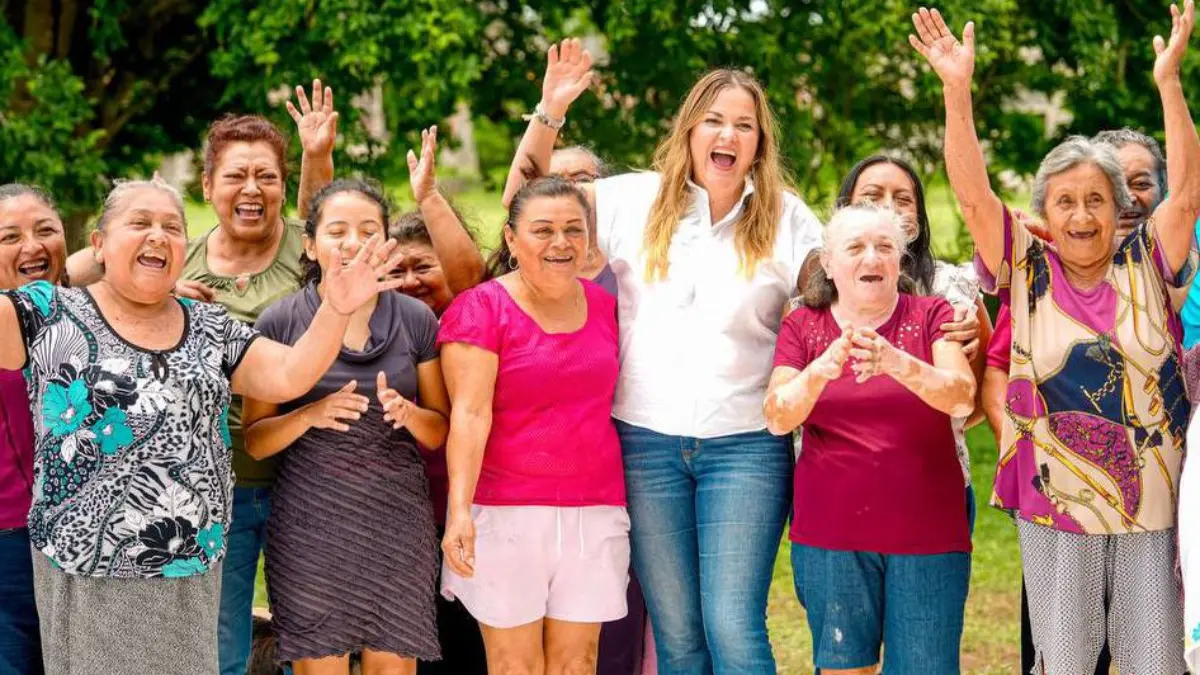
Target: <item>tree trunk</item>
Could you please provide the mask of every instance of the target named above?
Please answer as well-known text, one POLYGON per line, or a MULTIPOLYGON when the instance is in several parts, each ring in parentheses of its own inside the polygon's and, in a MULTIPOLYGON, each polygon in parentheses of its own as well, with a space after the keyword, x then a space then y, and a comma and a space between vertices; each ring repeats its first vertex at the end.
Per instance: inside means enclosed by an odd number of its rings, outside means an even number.
POLYGON ((63 219, 68 249, 72 253, 90 245, 90 235, 91 229, 88 221, 93 214, 89 212, 78 212, 65 215, 63 219))

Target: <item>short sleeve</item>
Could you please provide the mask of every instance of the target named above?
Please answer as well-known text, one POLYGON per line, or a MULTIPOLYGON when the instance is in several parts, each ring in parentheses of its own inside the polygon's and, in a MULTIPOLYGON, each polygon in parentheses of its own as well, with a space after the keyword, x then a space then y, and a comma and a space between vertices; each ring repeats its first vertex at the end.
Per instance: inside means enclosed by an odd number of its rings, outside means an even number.
POLYGON ((1007 301, 1013 270, 1017 263, 1024 260, 1036 240, 1039 248, 1043 245, 1022 225, 1015 222, 1008 206, 1004 204, 1003 208, 1004 252, 1000 267, 994 274, 988 269, 977 252, 973 260, 975 272, 983 291, 1007 301))
MULTIPOLYGON (((789 259, 794 262, 790 277, 793 282, 798 282, 805 269, 816 257, 811 255, 821 248, 822 223, 804 202, 790 193, 785 195, 785 207, 784 216, 789 221, 785 224, 792 234, 792 249, 789 253, 789 259)), ((791 297, 798 297, 801 292, 798 283, 794 283, 790 291, 791 297)))
POLYGON ((491 281, 471 289, 457 296, 443 315, 436 342, 437 347, 449 343, 463 343, 479 347, 498 354, 500 346, 499 333, 499 310, 494 291, 490 292, 488 287, 493 285, 499 286, 497 282, 491 281))
POLYGON ((593 183, 597 236, 599 247, 610 260, 618 256, 621 232, 637 231, 640 245, 640 234, 646 223, 661 184, 661 177, 655 172, 634 172, 602 179, 593 183))
POLYGON ((803 330, 803 319, 811 314, 807 308, 802 307, 785 317, 781 325, 775 348, 774 361, 774 367, 784 366, 803 371, 812 360, 802 336, 803 330))
POLYGON ((437 317, 429 307, 422 302, 408 311, 414 346, 418 364, 430 361, 438 357, 437 351, 439 328, 437 317))
POLYGON ((1174 289, 1182 289, 1191 287, 1200 266, 1200 252, 1197 247, 1196 228, 1200 228, 1200 219, 1192 229, 1192 239, 1188 255, 1177 274, 1173 274, 1170 269, 1158 238, 1156 222, 1151 218, 1139 234, 1146 249, 1152 252, 1156 272, 1160 275, 1167 286, 1174 289))
POLYGON ((254 329, 267 339, 285 344, 290 344, 289 336, 286 335, 288 322, 284 308, 285 302, 278 302, 269 307, 260 314, 254 325, 254 329))
POLYGON ((201 305, 194 303, 190 305, 193 311, 201 307, 209 314, 215 328, 213 334, 218 341, 222 354, 222 367, 226 376, 231 378, 241 363, 253 342, 262 335, 258 330, 232 317, 224 307, 214 304, 201 305))
POLYGON ((614 244, 613 238, 620 200, 618 194, 622 177, 611 177, 598 180, 594 182, 594 204, 596 219, 596 232, 598 247, 609 257, 613 256, 614 244))
POLYGON ((1011 315, 1007 305, 1001 305, 997 314, 995 328, 988 345, 986 360, 987 367, 999 369, 1007 373, 1011 362, 1011 344, 1012 340, 1011 315))
POLYGON ((927 311, 926 333, 929 337, 929 343, 931 345, 944 337, 941 326, 954 320, 954 309, 948 301, 942 298, 934 298, 927 311))
POLYGON ((14 290, 0 292, 11 300, 14 306, 20 331, 28 352, 28 347, 36 342, 41 335, 52 323, 52 318, 57 310, 58 288, 49 282, 36 281, 14 290))

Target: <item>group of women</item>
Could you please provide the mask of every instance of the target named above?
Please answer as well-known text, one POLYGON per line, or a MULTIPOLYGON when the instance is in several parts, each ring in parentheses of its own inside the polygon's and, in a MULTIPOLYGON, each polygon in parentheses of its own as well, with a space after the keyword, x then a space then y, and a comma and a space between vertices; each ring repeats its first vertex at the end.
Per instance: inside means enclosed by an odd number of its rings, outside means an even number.
POLYGON ((318 83, 291 109, 304 150, 297 222, 284 219, 287 138, 261 117, 228 117, 214 123, 207 138, 203 186, 220 224, 189 244, 181 196, 161 180, 121 182, 106 199, 89 249, 67 258, 62 224, 48 195, 31 186, 0 186, 0 441, 11 460, 0 466, 0 563, 4 587, 0 657, 18 673, 244 673, 250 649, 252 594, 262 551, 280 659, 301 675, 350 672, 352 654, 365 673, 775 673, 765 610, 779 538, 789 517, 794 583, 813 635, 814 665, 821 673, 958 673, 975 507, 963 430, 986 416, 998 434, 1000 457, 992 502, 1015 515, 1028 601, 1032 673, 1093 673, 1104 650, 1122 673, 1178 673, 1200 667, 1200 605, 1187 593, 1186 624, 1175 560, 1182 560, 1183 587, 1200 588, 1197 468, 1181 469, 1190 407, 1180 314, 1198 261, 1193 227, 1200 215, 1200 146, 1178 75, 1196 14, 1190 0, 1154 45, 1167 148, 1129 129, 1066 139, 1041 162, 1030 215, 1007 208, 991 189, 970 101, 976 31, 969 22, 959 42, 936 10, 915 13, 912 45, 944 83, 946 170, 977 250, 973 267, 935 261, 922 183, 909 165, 887 154, 866 158, 848 173, 826 225, 789 189, 766 94, 741 70, 713 70, 692 87, 655 154, 654 170, 611 177, 585 148, 555 149, 558 130, 592 78, 590 56, 575 39, 551 46, 541 96, 512 164, 500 247, 487 262, 434 180, 435 127, 409 159, 416 211, 396 216, 374 183, 335 178, 331 153, 338 123, 331 90, 318 83), (1003 304, 994 336, 979 289, 1003 304))

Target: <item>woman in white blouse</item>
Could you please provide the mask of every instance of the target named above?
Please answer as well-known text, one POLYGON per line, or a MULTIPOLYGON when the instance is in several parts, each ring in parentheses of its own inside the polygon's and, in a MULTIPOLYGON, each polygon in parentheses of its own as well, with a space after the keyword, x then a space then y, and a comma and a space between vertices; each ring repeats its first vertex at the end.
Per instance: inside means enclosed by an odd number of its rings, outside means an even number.
MULTIPOLYGON (((635 571, 642 584, 654 629, 660 670, 674 674, 733 673, 752 675, 776 672, 764 621, 773 565, 790 502, 792 462, 789 439, 770 435, 761 410, 783 307, 794 291, 800 267, 809 251, 819 244, 821 224, 804 203, 787 189, 771 113, 760 85, 740 70, 717 70, 704 75, 690 90, 668 134, 655 151, 655 171, 626 174, 596 181, 593 192, 598 240, 618 279, 621 369, 613 409, 623 446, 635 571)), ((567 109, 591 81, 590 58, 575 39, 550 48, 542 98, 513 162, 546 168, 567 109)))

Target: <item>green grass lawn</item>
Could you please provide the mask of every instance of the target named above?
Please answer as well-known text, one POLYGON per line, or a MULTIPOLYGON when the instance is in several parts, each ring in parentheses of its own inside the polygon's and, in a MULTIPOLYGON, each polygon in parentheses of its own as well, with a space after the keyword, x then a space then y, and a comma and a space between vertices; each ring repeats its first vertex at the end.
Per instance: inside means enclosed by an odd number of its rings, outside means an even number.
MULTIPOLYGON (((1014 526, 1008 517, 987 505, 991 490, 996 458, 995 442, 985 424, 969 432, 973 479, 979 507, 975 530, 971 590, 967 606, 962 660, 964 672, 976 675, 995 675, 1013 672, 1019 662, 1020 565, 1014 526)), ((768 624, 781 674, 811 673, 811 643, 807 622, 794 594, 788 545, 785 540, 781 545, 776 563, 768 610, 768 624)), ((452 199, 488 249, 494 246, 504 213, 497 194, 476 190, 454 195, 452 199)), ((959 221, 948 190, 943 186, 934 186, 929 193, 929 209, 934 228, 935 250, 939 252, 957 251, 955 240, 959 221)), ((191 203, 187 207, 188 228, 194 237, 215 225, 215 219, 207 205, 191 203)), ((406 185, 391 191, 401 210, 412 207, 406 185)), ((255 600, 258 605, 267 605, 265 587, 260 573, 255 600)))

